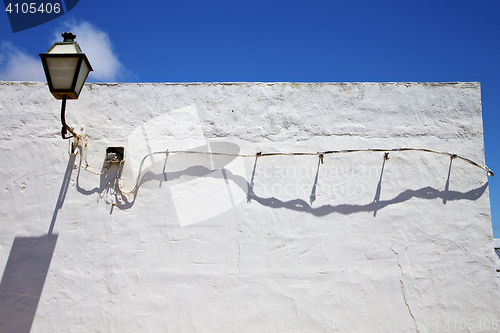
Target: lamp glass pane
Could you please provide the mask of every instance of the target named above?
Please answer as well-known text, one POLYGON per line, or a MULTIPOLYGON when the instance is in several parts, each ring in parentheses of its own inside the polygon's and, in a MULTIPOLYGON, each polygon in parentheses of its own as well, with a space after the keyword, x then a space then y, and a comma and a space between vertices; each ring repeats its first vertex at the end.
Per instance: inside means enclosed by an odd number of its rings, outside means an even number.
POLYGON ((72 88, 72 84, 76 73, 76 69, 78 62, 78 57, 59 57, 55 58, 47 58, 47 65, 52 83, 53 89, 59 90, 60 89, 68 90, 72 88))
POLYGON ((73 43, 69 44, 62 44, 56 45, 47 53, 52 54, 74 54, 79 53, 76 48, 75 44, 73 43))
POLYGON ((85 60, 82 60, 82 62, 78 76, 77 82, 75 87, 75 91, 78 97, 84 84, 88 74, 90 70, 89 69, 87 65, 85 60))

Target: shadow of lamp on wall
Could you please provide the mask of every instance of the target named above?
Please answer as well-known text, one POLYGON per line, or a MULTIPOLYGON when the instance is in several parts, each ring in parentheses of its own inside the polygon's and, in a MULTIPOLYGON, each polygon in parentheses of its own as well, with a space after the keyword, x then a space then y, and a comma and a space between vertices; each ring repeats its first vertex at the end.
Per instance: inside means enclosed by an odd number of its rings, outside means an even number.
POLYGON ((62 206, 70 178, 71 172, 78 146, 83 138, 65 123, 65 115, 66 99, 77 99, 88 75, 92 68, 87 58, 75 41, 76 36, 69 32, 61 34, 65 41, 54 43, 46 53, 40 55, 50 91, 56 99, 62 99, 61 115, 62 129, 61 134, 63 139, 74 138, 70 158, 48 234, 40 237, 15 237, 11 250, 0 284, 0 332, 21 333, 29 333, 31 329, 53 255, 58 236, 53 230, 57 213, 62 206), (69 132, 72 136, 67 136, 69 132))
POLYGON ((3 275, 0 285, 0 332, 21 333, 29 333, 34 319, 55 247, 58 235, 56 234, 48 234, 40 237, 16 237, 13 243, 12 248, 3 275))

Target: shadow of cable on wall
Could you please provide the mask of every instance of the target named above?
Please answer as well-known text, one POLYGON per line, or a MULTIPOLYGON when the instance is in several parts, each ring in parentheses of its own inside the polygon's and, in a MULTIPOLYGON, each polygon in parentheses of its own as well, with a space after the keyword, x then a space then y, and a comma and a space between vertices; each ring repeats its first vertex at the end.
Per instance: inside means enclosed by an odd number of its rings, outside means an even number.
MULTIPOLYGON (((316 190, 321 161, 321 157, 318 163, 310 197, 310 203, 300 198, 284 201, 274 197, 262 197, 253 192, 258 157, 255 158, 250 182, 242 176, 233 174, 230 170, 222 168, 223 173, 218 173, 204 165, 193 165, 179 171, 171 172, 166 172, 164 167, 162 173, 156 173, 150 170, 144 170, 138 182, 138 188, 145 183, 155 181, 159 183, 166 182, 177 182, 183 178, 192 179, 196 177, 205 177, 218 178, 233 182, 246 194, 248 203, 254 201, 264 206, 276 209, 280 208, 303 212, 318 216, 324 216, 334 213, 346 215, 362 212, 372 212, 375 218, 378 211, 388 206, 405 202, 413 198, 432 200, 441 198, 444 205, 449 201, 464 200, 476 200, 482 196, 488 187, 488 182, 477 188, 464 192, 449 190, 449 182, 453 158, 451 158, 448 170, 448 175, 444 190, 440 190, 429 186, 415 190, 407 189, 391 199, 385 200, 380 200, 382 188, 382 179, 388 154, 384 154, 380 174, 373 201, 365 204, 352 204, 324 205, 317 207, 311 206, 316 198, 316 190)), ((91 190, 86 190, 80 187, 77 180, 77 188, 80 193, 88 195, 95 193, 102 195, 104 191, 110 191, 110 183, 106 181, 120 175, 118 171, 114 171, 111 176, 101 175, 100 188, 95 188, 91 190)), ((120 200, 124 203, 116 206, 120 209, 128 209, 133 206, 137 198, 137 191, 130 201, 123 195, 120 200)), ((113 194, 119 197, 119 189, 114 189, 113 194)), ((160 163, 165 164, 167 157, 160 163)))
MULTIPOLYGON (((402 192, 392 199, 386 200, 380 200, 380 196, 382 188, 382 179, 386 161, 389 155, 385 154, 381 170, 379 181, 375 192, 375 196, 372 202, 365 204, 353 204, 325 205, 317 207, 313 207, 304 200, 298 199, 283 201, 274 197, 263 198, 256 195, 253 191, 255 170, 257 166, 257 158, 255 162, 251 181, 248 187, 247 202, 254 200, 262 205, 276 209, 281 208, 309 213, 315 216, 325 216, 334 213, 346 215, 362 212, 373 212, 375 218, 378 211, 388 206, 405 202, 413 198, 417 198, 430 200, 441 198, 445 205, 447 201, 464 200, 476 200, 482 196, 488 187, 488 182, 479 187, 466 192, 454 191, 449 191, 449 182, 453 157, 450 160, 447 180, 443 191, 430 187, 424 187, 417 190, 408 189, 402 192)), ((240 177, 227 172, 230 177, 237 185, 240 177)), ((315 194, 315 189, 317 182, 318 170, 316 176, 313 186, 311 197, 315 194)), ((313 200, 311 198, 311 205, 313 200)))
POLYGON ((62 208, 72 173, 75 156, 71 156, 68 162, 58 198, 49 229, 47 234, 39 237, 15 237, 7 263, 0 284, 0 332, 19 333, 29 333, 31 329, 53 255, 58 237, 53 231, 59 210, 62 208))

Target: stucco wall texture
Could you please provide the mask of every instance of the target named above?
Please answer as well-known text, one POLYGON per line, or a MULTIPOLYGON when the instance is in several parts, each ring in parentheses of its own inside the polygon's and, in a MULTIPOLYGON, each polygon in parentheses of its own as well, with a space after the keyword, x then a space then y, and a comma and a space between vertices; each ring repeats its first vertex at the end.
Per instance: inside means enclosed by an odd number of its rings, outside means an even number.
POLYGON ((78 100, 67 101, 66 122, 86 138, 74 156, 70 154, 70 141, 60 138, 60 103, 51 96, 45 83, 0 82, 0 218, 0 267, 4 268, 0 288, 0 332, 498 332, 500 321, 487 178, 486 172, 458 158, 418 151, 392 151, 386 161, 384 152, 362 152, 324 155, 322 164, 318 155, 254 157, 258 153, 324 152, 329 150, 408 147, 450 152, 484 165, 480 87, 478 83, 230 83, 86 84, 78 100), (106 147, 125 147, 125 163, 108 167, 105 158, 106 147), (234 155, 190 154, 175 151, 228 153, 234 155), (121 193, 133 190, 137 180, 138 189, 132 196, 121 193))

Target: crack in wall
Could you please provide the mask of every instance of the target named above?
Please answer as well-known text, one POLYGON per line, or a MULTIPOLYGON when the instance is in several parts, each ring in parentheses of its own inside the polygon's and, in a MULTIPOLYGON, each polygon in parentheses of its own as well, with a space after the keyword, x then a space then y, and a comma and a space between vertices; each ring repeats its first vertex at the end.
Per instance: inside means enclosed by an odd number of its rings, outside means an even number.
POLYGON ((404 291, 405 287, 403 280, 404 278, 404 274, 403 269, 399 262, 399 256, 397 252, 396 252, 392 249, 395 254, 397 255, 398 259, 398 265, 400 268, 401 272, 401 276, 402 276, 400 280, 401 284, 401 289, 403 298, 406 305, 409 313, 412 318, 416 328, 416 331, 419 332, 418 326, 415 318, 408 303, 406 296, 405 289, 404 291))
POLYGON ((421 333, 426 333, 427 331, 423 318, 421 310, 421 305, 416 294, 416 288, 413 282, 413 277, 411 272, 409 260, 405 252, 408 247, 408 242, 406 238, 400 230, 398 230, 395 236, 391 249, 397 256, 397 262, 401 272, 401 277, 400 279, 403 298, 406 305, 415 325, 416 332, 421 333))

